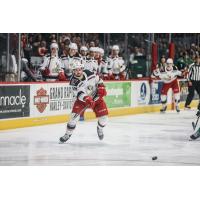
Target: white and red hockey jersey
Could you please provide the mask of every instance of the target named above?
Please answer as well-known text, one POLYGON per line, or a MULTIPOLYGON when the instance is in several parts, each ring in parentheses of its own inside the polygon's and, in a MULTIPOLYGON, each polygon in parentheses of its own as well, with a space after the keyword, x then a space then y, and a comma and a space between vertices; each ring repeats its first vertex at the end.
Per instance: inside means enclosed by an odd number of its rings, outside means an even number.
POLYGON ((70 80, 70 86, 72 86, 73 95, 74 99, 74 101, 78 99, 79 100, 84 102, 84 100, 83 100, 85 96, 93 96, 94 98, 97 97, 97 88, 99 84, 103 84, 103 80, 97 75, 96 75, 92 72, 88 70, 84 70, 83 73, 83 75, 81 79, 78 78, 73 75, 70 80))
POLYGON ((96 74, 97 74, 98 70, 98 64, 97 60, 96 60, 93 58, 88 57, 85 61, 84 65, 84 69, 87 70, 88 70, 96 74))
POLYGON ((54 56, 48 55, 44 57, 44 60, 40 68, 40 70, 46 72, 44 73, 49 81, 52 80, 56 80, 60 72, 63 72, 63 66, 61 60, 56 56, 54 56))
POLYGON ((111 57, 111 56, 107 58, 108 68, 107 66, 109 73, 112 72, 110 73, 115 74, 117 75, 124 71, 126 67, 125 68, 125 63, 122 57, 117 57, 119 56, 113 57, 111 57))
POLYGON ((63 56, 61 59, 65 73, 68 78, 72 76, 72 70, 73 66, 77 61, 81 62, 81 58, 80 57, 70 56, 63 56))
POLYGON ((170 83, 174 81, 176 79, 177 79, 178 76, 182 76, 182 72, 178 70, 176 66, 173 66, 173 68, 169 70, 167 67, 167 66, 163 69, 165 70, 160 71, 158 67, 155 71, 154 69, 153 76, 160 78, 164 83, 170 83))

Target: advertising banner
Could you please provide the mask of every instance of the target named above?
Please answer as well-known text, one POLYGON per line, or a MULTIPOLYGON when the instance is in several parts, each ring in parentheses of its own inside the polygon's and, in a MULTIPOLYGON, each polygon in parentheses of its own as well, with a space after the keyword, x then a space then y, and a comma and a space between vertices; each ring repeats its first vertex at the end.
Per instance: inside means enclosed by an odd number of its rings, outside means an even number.
POLYGON ((150 100, 150 104, 160 104, 161 102, 161 91, 163 84, 163 82, 161 81, 152 81, 150 85, 151 89, 150 87, 151 91, 150 100))
POLYGON ((105 100, 107 104, 108 108, 126 107, 130 107, 131 105, 131 82, 106 82, 105 85, 106 85, 107 95, 105 98, 105 100))
POLYGON ((148 105, 150 102, 150 88, 149 81, 135 81, 133 82, 132 83, 132 105, 133 107, 143 105, 148 105))
POLYGON ((73 95, 71 85, 70 87, 68 83, 60 83, 58 84, 50 84, 32 85, 31 88, 31 116, 41 116, 58 115, 67 114, 71 112, 73 101, 72 103, 73 95))
POLYGON ((14 118, 21 117, 26 117, 30 116, 30 86, 28 85, 3 85, 1 86, 0 87, 0 119, 14 118))

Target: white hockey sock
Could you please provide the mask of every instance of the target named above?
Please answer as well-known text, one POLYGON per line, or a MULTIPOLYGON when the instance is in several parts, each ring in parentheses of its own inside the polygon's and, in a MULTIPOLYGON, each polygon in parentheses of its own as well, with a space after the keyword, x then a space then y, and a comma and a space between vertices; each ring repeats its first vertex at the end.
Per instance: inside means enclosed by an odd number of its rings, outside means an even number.
POLYGON ((98 126, 101 130, 102 129, 106 126, 108 117, 107 116, 103 116, 99 118, 98 121, 98 126))
POLYGON ((177 105, 179 108, 180 99, 180 93, 177 93, 175 94, 174 95, 176 107, 177 105))

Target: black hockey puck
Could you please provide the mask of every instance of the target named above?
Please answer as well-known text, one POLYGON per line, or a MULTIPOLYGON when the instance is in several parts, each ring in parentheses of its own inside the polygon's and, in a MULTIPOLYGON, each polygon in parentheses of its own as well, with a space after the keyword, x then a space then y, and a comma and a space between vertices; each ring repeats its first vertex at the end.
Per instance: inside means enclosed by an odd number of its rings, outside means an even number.
POLYGON ((153 156, 152 159, 153 160, 157 160, 157 156, 153 156))

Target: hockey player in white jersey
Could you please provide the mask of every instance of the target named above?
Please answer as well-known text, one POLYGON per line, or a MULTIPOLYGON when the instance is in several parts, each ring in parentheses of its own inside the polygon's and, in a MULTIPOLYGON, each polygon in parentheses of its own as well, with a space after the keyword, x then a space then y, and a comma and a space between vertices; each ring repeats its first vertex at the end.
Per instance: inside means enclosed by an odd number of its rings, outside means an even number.
POLYGON ((58 44, 56 43, 52 43, 50 46, 51 53, 45 56, 41 68, 40 66, 40 70, 42 74, 44 80, 47 81, 55 81, 59 80, 61 81, 65 81, 66 79, 64 72, 62 63, 58 56, 58 44))
POLYGON ((98 50, 97 51, 97 47, 90 47, 89 51, 89 55, 87 56, 86 61, 84 65, 84 68, 90 71, 95 73, 96 75, 98 71, 98 63, 96 59, 95 60, 95 55, 98 50))
POLYGON ((167 63, 163 71, 160 71, 158 67, 153 73, 154 77, 156 77, 160 78, 163 82, 163 84, 161 92, 161 99, 162 107, 160 111, 163 112, 165 112, 167 108, 167 94, 169 89, 171 88, 174 94, 176 111, 179 113, 180 111, 179 105, 180 101, 180 90, 177 78, 178 76, 182 76, 182 72, 178 70, 176 66, 173 65, 173 59, 169 58, 168 58, 166 63, 167 63))
POLYGON ((98 60, 98 73, 100 77, 104 80, 109 80, 108 73, 108 67, 107 62, 104 58, 104 49, 100 48, 98 50, 99 52, 99 56, 97 62, 98 60))
POLYGON ((69 54, 70 55, 66 56, 61 57, 61 58, 63 65, 65 74, 68 80, 69 80, 72 75, 72 68, 74 61, 75 60, 79 58, 78 52, 78 48, 76 43, 70 43, 69 48, 69 54))
POLYGON ((119 47, 118 45, 114 45, 112 48, 112 50, 111 54, 107 59, 108 66, 109 78, 111 80, 125 80, 125 72, 126 66, 125 68, 125 63, 122 57, 119 57, 119 47))
MULTIPOLYGON (((69 121, 67 124, 66 132, 65 135, 60 138, 60 142, 63 143, 67 141, 71 136, 74 130, 79 119, 80 114, 86 109, 89 108, 93 109, 98 119, 97 132, 99 139, 102 140, 104 136, 103 132, 103 128, 104 128, 107 122, 107 118, 108 112, 106 104, 103 98, 107 93, 104 85, 102 80, 99 77, 99 76, 88 70, 83 70, 83 65, 80 63, 76 63, 76 65, 74 65, 73 72, 73 76, 71 77, 70 84, 72 87, 75 99, 74 100, 74 104, 72 110, 71 116, 69 121)), ((87 129, 86 132, 88 131, 87 129)))
POLYGON ((84 60, 86 60, 88 52, 88 48, 85 46, 81 46, 80 51, 80 52, 79 56, 84 60))
POLYGON ((81 46, 80 51, 79 57, 81 58, 81 63, 85 66, 87 58, 88 50, 89 49, 85 46, 81 46))

